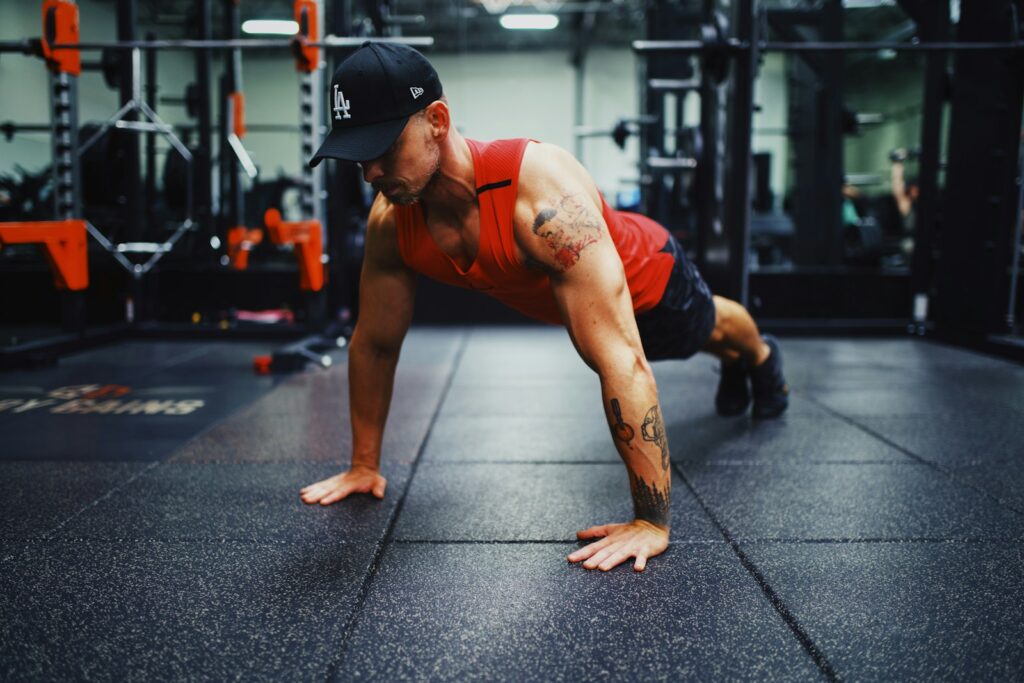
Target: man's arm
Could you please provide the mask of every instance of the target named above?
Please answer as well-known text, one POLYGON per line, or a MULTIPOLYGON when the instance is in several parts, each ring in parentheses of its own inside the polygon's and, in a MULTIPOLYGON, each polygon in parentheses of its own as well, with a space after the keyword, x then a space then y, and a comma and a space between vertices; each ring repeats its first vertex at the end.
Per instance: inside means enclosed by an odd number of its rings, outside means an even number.
POLYGON ((379 473, 381 445, 392 394, 395 370, 403 341, 411 322, 415 293, 415 274, 401 261, 391 205, 378 195, 368 219, 363 265, 360 278, 359 315, 348 351, 350 413, 353 437, 352 460, 350 470, 302 489, 304 502, 326 505, 358 492, 372 493, 379 498, 383 498, 386 481, 379 473))
POLYGON ((607 570, 636 555, 635 569, 642 570, 648 557, 659 554, 668 546, 671 477, 668 446, 654 378, 644 355, 623 266, 602 215, 599 195, 587 172, 566 152, 550 145, 530 145, 521 170, 516 216, 516 240, 526 259, 547 269, 557 303, 570 335, 583 360, 600 376, 603 403, 614 443, 627 468, 634 502, 635 520, 627 524, 602 525, 578 533, 581 539, 603 537, 569 556, 570 561, 586 560, 583 566, 607 570))
POLYGON ((892 162, 891 171, 891 186, 892 194, 897 203, 898 209, 902 216, 907 216, 911 211, 913 206, 912 201, 906 189, 905 174, 905 165, 903 160, 908 155, 905 149, 900 149, 893 152, 890 156, 892 162))

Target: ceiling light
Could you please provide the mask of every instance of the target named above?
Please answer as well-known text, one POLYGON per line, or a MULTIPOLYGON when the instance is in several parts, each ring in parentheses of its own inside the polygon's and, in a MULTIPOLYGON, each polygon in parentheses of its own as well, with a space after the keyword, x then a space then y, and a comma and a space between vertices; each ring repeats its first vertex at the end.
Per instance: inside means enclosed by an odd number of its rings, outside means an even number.
POLYGON ((506 29, 539 30, 551 30, 558 26, 559 20, 557 16, 550 14, 507 14, 500 17, 500 24, 506 29))
POLYGON ((843 0, 842 4, 845 9, 867 9, 885 6, 891 6, 895 5, 895 0, 843 0))
POLYGON ((295 35, 298 31, 298 23, 291 20, 254 20, 243 21, 242 28, 243 33, 251 34, 295 35))

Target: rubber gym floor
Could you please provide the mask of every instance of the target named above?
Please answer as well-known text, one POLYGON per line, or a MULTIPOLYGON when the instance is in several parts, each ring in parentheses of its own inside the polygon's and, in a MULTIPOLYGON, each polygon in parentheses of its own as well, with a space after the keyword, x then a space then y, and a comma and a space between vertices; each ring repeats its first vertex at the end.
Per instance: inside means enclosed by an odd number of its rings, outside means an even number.
POLYGON ((1024 671, 1024 367, 923 340, 784 339, 783 346, 793 402, 783 419, 763 423, 714 415, 715 364, 710 357, 654 364, 673 455, 673 528, 670 549, 638 574, 629 563, 604 574, 567 563, 578 529, 630 517, 628 482, 603 420, 598 383, 561 330, 541 328, 413 329, 403 348, 381 469, 390 481, 385 501, 360 496, 326 507, 301 504, 299 488, 343 469, 350 447, 345 354, 329 370, 268 378, 251 373, 251 357, 268 351, 266 344, 128 341, 66 357, 56 368, 0 374, 0 676, 2 680, 666 680, 1020 680, 1024 671))

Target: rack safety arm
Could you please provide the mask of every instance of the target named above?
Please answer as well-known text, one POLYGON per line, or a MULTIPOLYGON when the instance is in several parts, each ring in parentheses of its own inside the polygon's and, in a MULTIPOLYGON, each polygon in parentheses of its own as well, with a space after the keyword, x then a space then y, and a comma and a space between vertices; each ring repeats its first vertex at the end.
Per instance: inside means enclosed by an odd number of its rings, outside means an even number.
POLYGON ((295 0, 294 7, 295 22, 300 26, 292 44, 294 53, 296 57, 296 69, 301 72, 312 72, 316 70, 319 64, 319 49, 315 45, 319 39, 318 8, 315 0, 295 0))
POLYGON ((84 220, 73 219, 60 221, 14 222, 0 223, 0 248, 7 245, 37 243, 43 246, 53 273, 55 285, 58 289, 76 291, 85 290, 88 286, 88 270, 86 224, 84 220))
POLYGON ((79 41, 79 12, 76 4, 67 0, 45 0, 42 6, 43 33, 40 40, 42 55, 51 71, 55 73, 67 73, 77 76, 81 74, 81 54, 78 49, 58 47, 54 47, 55 43, 64 46, 77 45, 79 41))
POLYGON ((236 226, 227 230, 227 253, 232 267, 236 270, 247 270, 249 253, 253 247, 261 243, 263 238, 263 232, 258 229, 250 229, 244 226, 236 226))
POLYGON ((302 290, 317 292, 323 288, 324 280, 323 246, 321 225, 319 220, 283 221, 279 210, 272 208, 266 211, 264 219, 271 241, 278 245, 293 244, 300 271, 300 286, 302 290))

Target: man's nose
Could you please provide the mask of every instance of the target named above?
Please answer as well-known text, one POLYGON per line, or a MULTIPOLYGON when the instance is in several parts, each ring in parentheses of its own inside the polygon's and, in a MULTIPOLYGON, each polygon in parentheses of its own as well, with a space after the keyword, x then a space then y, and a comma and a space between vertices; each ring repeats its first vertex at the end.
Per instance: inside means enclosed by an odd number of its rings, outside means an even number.
POLYGON ((367 183, 371 183, 375 180, 383 175, 382 165, 379 160, 370 160, 360 164, 362 168, 364 179, 367 183))

